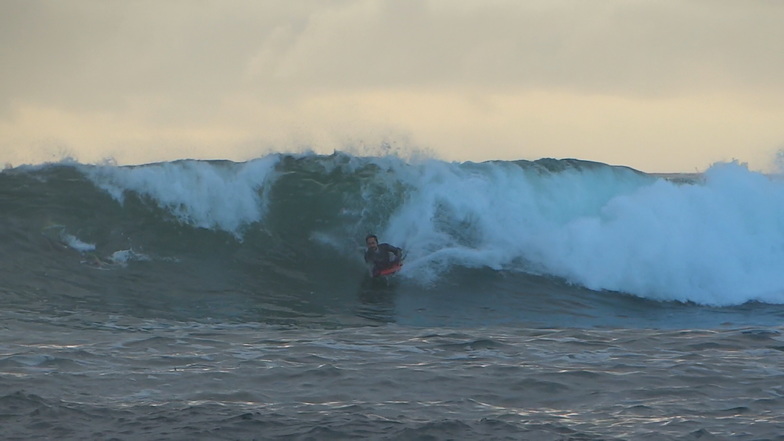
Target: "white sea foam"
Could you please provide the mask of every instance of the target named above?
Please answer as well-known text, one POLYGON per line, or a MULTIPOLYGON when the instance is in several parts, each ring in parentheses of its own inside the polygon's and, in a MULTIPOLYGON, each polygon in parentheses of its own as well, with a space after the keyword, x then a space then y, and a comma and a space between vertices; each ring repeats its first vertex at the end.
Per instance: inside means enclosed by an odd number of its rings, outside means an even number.
POLYGON ((63 242, 69 247, 77 251, 82 252, 89 252, 95 250, 95 244, 85 242, 81 240, 75 236, 64 232, 61 236, 63 242))
POLYGON ((415 189, 391 219, 383 237, 404 245, 409 251, 408 265, 412 276, 432 280, 441 271, 454 265, 540 272, 555 275, 596 290, 620 291, 658 300, 690 301, 702 304, 727 305, 756 300, 784 304, 784 182, 748 170, 745 166, 735 163, 716 165, 706 172, 702 183, 679 184, 621 169, 601 168, 545 173, 522 169, 511 163, 449 164, 435 161, 407 169, 403 175, 415 189))
POLYGON ((74 235, 67 232, 64 226, 59 224, 54 224, 46 227, 43 230, 44 235, 50 239, 66 246, 81 253, 84 253, 94 251, 96 247, 95 244, 86 242, 74 235))
POLYGON ((161 207, 169 211, 184 223, 208 229, 219 229, 231 232, 239 237, 241 227, 262 218, 266 209, 265 188, 274 178, 274 168, 279 158, 276 154, 242 164, 225 163, 217 164, 200 161, 182 161, 133 167, 122 167, 104 166, 87 168, 85 172, 96 184, 122 203, 129 191, 148 197, 161 207))

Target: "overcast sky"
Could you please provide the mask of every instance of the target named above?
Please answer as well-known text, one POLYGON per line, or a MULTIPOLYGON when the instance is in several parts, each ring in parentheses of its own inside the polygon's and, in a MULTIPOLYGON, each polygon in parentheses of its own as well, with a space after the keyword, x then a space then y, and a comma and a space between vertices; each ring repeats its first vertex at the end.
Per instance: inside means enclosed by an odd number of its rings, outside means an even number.
POLYGON ((87 164, 108 159, 127 165, 186 158, 247 160, 274 151, 331 153, 334 149, 376 155, 382 142, 404 155, 417 150, 447 161, 573 157, 625 165, 652 172, 700 172, 716 161, 739 160, 754 169, 770 171, 778 150, 784 149, 784 0, 295 0, 289 1, 175 0, 0 0, 0 163, 39 163, 69 156, 87 164))

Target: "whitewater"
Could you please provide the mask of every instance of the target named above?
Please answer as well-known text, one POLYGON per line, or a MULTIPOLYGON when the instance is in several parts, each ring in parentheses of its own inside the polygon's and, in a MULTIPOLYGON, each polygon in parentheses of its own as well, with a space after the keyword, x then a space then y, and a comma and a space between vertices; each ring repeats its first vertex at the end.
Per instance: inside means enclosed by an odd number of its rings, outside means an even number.
MULTIPOLYGON (((301 215, 300 237, 348 261, 357 256, 352 247, 362 244, 365 232, 374 232, 409 251, 407 277, 431 282, 450 267, 479 268, 551 275, 596 291, 618 291, 659 301, 671 300, 709 305, 737 305, 752 301, 784 304, 784 210, 784 182, 751 172, 736 162, 713 167, 693 183, 677 183, 624 168, 577 161, 450 163, 432 160, 410 165, 395 157, 364 159, 339 154, 327 157, 285 157, 276 155, 242 164, 186 161, 129 168, 81 165, 75 168, 122 206, 127 195, 146 199, 181 224, 232 234, 240 243, 250 228, 265 229, 284 216, 286 223, 301 215)), ((293 233, 285 230, 271 234, 281 236, 293 233)))
POLYGON ((68 162, 10 167, 0 172, 0 305, 0 420, 4 439, 554 439, 783 439, 784 365, 784 178, 755 172, 738 162, 717 164, 700 174, 660 175, 584 160, 449 162, 428 158, 273 153, 247 162, 186 160, 130 166, 68 162), (370 233, 406 251, 404 270, 389 279, 371 279, 363 261, 364 237, 370 233))

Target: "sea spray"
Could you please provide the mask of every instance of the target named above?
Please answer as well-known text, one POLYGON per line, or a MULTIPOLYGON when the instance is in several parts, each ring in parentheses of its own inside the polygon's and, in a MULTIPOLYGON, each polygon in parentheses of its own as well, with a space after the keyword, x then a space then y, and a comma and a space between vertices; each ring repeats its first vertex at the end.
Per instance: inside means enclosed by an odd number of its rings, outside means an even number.
POLYGON ((243 225, 261 220, 265 212, 266 202, 263 197, 265 186, 274 180, 273 171, 279 157, 274 155, 241 164, 225 162, 205 162, 189 160, 132 167, 99 166, 85 168, 86 173, 98 186, 106 191, 122 204, 127 191, 152 199, 162 208, 167 209, 179 220, 197 227, 226 230, 238 236, 243 225))

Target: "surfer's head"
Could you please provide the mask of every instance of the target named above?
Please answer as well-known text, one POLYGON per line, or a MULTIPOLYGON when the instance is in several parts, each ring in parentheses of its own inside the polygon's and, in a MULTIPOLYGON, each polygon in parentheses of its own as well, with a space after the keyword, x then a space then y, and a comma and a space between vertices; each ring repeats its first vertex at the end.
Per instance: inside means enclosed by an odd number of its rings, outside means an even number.
POLYGON ((366 244, 369 248, 374 249, 378 248, 378 239, 376 235, 370 234, 366 237, 366 244))

